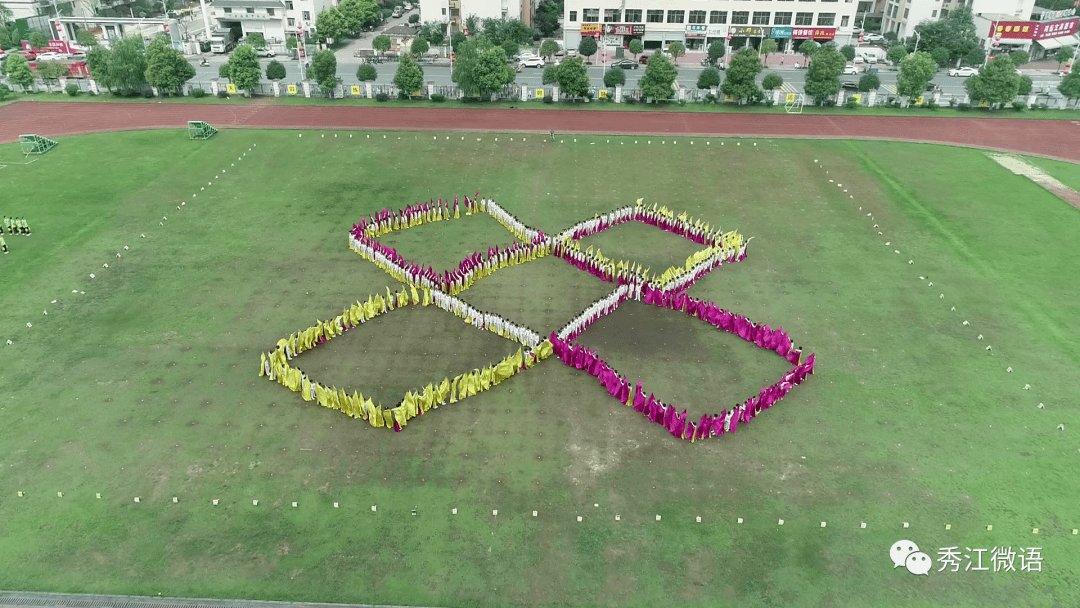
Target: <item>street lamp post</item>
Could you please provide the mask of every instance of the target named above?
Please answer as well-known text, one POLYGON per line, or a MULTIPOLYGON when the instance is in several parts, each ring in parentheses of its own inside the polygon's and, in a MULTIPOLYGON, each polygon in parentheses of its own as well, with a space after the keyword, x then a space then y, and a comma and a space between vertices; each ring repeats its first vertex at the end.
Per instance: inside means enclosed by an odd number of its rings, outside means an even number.
POLYGON ((913 30, 917 40, 914 49, 913 53, 917 53, 918 46, 921 40, 921 35, 917 30, 913 30))

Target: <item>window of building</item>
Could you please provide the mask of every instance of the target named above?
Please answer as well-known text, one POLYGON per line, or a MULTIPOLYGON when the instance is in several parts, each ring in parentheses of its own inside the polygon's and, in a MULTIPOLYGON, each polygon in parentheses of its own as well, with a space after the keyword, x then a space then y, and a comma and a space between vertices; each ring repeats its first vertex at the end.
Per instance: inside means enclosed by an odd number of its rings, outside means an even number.
POLYGON ((685 11, 681 10, 669 10, 667 13, 667 23, 676 23, 674 24, 684 23, 685 11))
POLYGON ((642 10, 638 9, 626 9, 624 17, 626 23, 642 23, 642 10))
POLYGON ((940 14, 941 18, 945 18, 948 15, 949 11, 948 9, 943 9, 945 8, 941 9, 940 14))
POLYGON ((230 14, 232 13, 232 9, 230 8, 224 8, 223 10, 224 14, 230 14))
POLYGON ((702 10, 690 10, 688 18, 688 23, 693 24, 705 24, 706 11, 702 10))
POLYGON ((813 25, 813 13, 807 12, 797 12, 795 18, 795 25, 800 26, 808 26, 813 25))
POLYGON ((275 14, 275 9, 271 8, 266 8, 268 16, 274 16, 275 14))
POLYGON ((937 10, 933 10, 932 13, 932 18, 936 18, 937 16, 938 11, 937 10))
POLYGON ((294 27, 295 25, 295 19, 293 18, 288 18, 287 21, 287 25, 290 27, 294 27))
POLYGON ((768 25, 770 18, 770 12, 764 12, 754 11, 752 19, 752 24, 757 25, 768 25))
POLYGON ((604 23, 616 23, 620 22, 621 16, 621 9, 604 9, 604 23))
POLYGON ((872 6, 872 2, 859 1, 857 9, 857 13, 865 13, 870 11, 872 6))
POLYGON ((586 8, 582 10, 582 23, 599 23, 599 8, 586 8))
POLYGON ((846 16, 842 16, 841 21, 841 27, 846 27, 849 25, 849 21, 850 17, 845 15, 846 16))
POLYGON ((821 0, 819 1, 826 2, 836 2, 839 0, 821 0))
POLYGON ((905 8, 903 18, 906 19, 908 18, 909 14, 909 8, 905 8))
POLYGON ((572 22, 577 22, 577 11, 569 11, 569 21, 572 22))
POLYGON ((309 11, 302 11, 302 20, 305 22, 310 22, 311 20, 311 16, 309 11))
POLYGON ((776 12, 774 18, 774 25, 791 25, 792 16, 792 12, 776 12))
POLYGON ((710 11, 709 20, 709 24, 727 24, 727 11, 710 11))
POLYGON ((285 2, 285 8, 288 10, 292 10, 294 9, 292 0, 289 0, 285 2))
POLYGON ((446 9, 444 6, 441 10, 442 15, 446 16, 446 9))
POLYGON ((649 23, 662 23, 664 18, 664 11, 662 10, 648 9, 646 13, 646 21, 649 23))
POLYGON ((743 25, 748 24, 749 20, 749 11, 732 11, 731 16, 732 14, 731 23, 738 25, 743 25))
POLYGON ((246 13, 249 14, 254 14, 254 8, 250 7, 249 7, 247 8, 246 9, 246 13))
POLYGON ((832 26, 835 21, 835 13, 818 13, 817 26, 832 26))

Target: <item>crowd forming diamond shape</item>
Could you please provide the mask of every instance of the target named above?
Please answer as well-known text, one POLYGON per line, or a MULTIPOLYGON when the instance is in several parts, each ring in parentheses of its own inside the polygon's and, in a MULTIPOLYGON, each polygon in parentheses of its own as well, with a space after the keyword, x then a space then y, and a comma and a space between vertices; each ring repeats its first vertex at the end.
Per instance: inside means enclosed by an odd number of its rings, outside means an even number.
POLYGON ((814 372, 814 354, 804 359, 783 328, 775 329, 684 293, 693 283, 719 266, 745 260, 749 240, 735 231, 726 232, 658 205, 647 206, 641 201, 580 222, 553 236, 527 226, 491 199, 481 199, 477 193, 471 198, 431 201, 397 210, 384 209, 355 223, 349 235, 349 248, 402 283, 401 292, 371 295, 352 304, 339 315, 279 340, 275 349, 263 354, 259 373, 300 394, 301 398, 369 422, 373 427, 403 430, 412 418, 491 389, 553 355, 566 365, 592 374, 609 394, 681 439, 693 441, 735 432, 739 423, 748 423, 814 372), (574 342, 591 324, 618 309, 628 299, 681 312, 783 356, 793 367, 780 380, 728 411, 696 418, 662 401, 609 366, 597 353, 574 342), (476 328, 492 332, 516 344, 516 350, 497 362, 408 392, 394 407, 384 407, 359 393, 322 385, 290 363, 304 352, 357 328, 372 318, 411 306, 437 306, 476 328), (530 262, 546 256, 557 257, 613 286, 611 292, 568 321, 561 329, 544 334, 509 319, 475 309, 467 303, 467 288, 500 269, 530 262), (494 218, 518 240, 471 254, 453 268, 440 270, 405 259, 398 251, 379 242, 380 236, 437 221, 461 221, 485 215, 494 218), (610 259, 592 247, 582 250, 581 239, 633 220, 678 235, 704 247, 678 265, 656 274, 632 261, 610 259))

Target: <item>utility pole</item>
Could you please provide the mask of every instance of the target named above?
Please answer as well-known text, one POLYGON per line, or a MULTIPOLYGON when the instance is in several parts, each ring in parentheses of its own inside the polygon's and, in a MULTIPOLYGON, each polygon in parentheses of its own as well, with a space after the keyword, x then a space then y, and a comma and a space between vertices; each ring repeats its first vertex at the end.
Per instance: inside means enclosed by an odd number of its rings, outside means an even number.
POLYGON ((205 32, 206 39, 209 40, 212 32, 210 24, 209 15, 206 7, 205 0, 199 0, 204 24, 205 32))

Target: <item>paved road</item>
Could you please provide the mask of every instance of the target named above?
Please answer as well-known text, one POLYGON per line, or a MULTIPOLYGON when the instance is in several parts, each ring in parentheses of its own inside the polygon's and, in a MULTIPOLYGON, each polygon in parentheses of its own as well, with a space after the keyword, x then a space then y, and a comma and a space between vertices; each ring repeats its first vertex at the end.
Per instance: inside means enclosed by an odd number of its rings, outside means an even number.
POLYGON ((364 604, 330 604, 240 600, 189 599, 181 598, 47 593, 0 591, 0 608, 405 608, 396 606, 364 604))
MULTIPOLYGON (((794 92, 803 92, 806 70, 787 69, 767 69, 758 75, 759 84, 766 74, 777 73, 785 80, 783 91, 794 92)), ((932 80, 943 88, 943 103, 953 96, 962 100, 966 93, 964 86, 965 78, 949 77, 944 71, 932 80)), ((359 84, 356 73, 361 63, 349 53, 342 59, 343 51, 338 51, 338 74, 346 85, 359 84)), ((1056 88, 1061 78, 1041 71, 1027 73, 1033 79, 1036 90, 1042 87, 1047 89, 1054 98, 1061 98, 1056 88)), ((699 65, 688 65, 684 62, 679 65, 678 81, 688 89, 696 89, 697 79, 704 68, 699 65)), ((425 81, 432 81, 438 86, 452 84, 449 66, 439 66, 425 65, 424 70, 425 81)), ((219 65, 227 60, 225 56, 210 56, 211 67, 196 67, 196 76, 192 82, 208 82, 210 78, 217 77, 219 65)), ((539 68, 527 68, 517 74, 516 82, 534 87, 541 87, 543 70, 539 68)), ((882 68, 878 74, 882 84, 879 94, 894 94, 897 72, 889 68, 882 68)), ((398 64, 392 63, 376 64, 377 84, 391 84, 398 64)), ((287 80, 294 81, 299 73, 298 61, 281 56, 276 59, 286 65, 287 80)), ((636 89, 640 78, 644 73, 644 68, 626 70, 626 89, 636 89)), ((588 71, 591 83, 597 87, 602 86, 605 68, 601 66, 591 66, 588 71)), ((858 82, 861 75, 841 76, 841 81, 858 82)), ((264 70, 269 59, 263 60, 264 70)))

